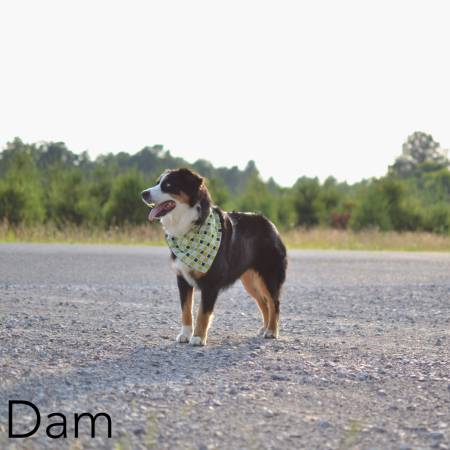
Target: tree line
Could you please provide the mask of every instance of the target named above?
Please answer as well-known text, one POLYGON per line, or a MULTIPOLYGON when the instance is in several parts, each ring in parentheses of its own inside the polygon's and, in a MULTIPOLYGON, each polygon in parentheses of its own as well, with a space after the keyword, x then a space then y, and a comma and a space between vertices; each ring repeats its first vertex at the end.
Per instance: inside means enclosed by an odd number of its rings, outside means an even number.
POLYGON ((18 137, 7 144, 0 154, 0 220, 12 225, 50 223, 63 227, 67 224, 92 227, 106 227, 145 223, 148 209, 140 200, 139 192, 154 183, 159 173, 168 168, 189 167, 206 177, 214 201, 224 209, 261 212, 283 229, 299 226, 306 227, 317 226, 357 230, 372 228, 382 230, 413 231, 418 230, 450 234, 450 176, 448 155, 429 134, 417 132, 409 136, 402 148, 402 153, 387 169, 386 176, 364 180, 353 184, 339 182, 331 176, 321 183, 318 178, 301 177, 290 187, 281 187, 272 179, 263 181, 254 162, 250 161, 242 171, 238 167, 216 168, 207 160, 199 160, 191 164, 179 157, 175 157, 161 146, 146 147, 134 154, 124 153, 101 155, 92 161, 86 152, 79 154, 72 152, 63 142, 25 143, 18 137))

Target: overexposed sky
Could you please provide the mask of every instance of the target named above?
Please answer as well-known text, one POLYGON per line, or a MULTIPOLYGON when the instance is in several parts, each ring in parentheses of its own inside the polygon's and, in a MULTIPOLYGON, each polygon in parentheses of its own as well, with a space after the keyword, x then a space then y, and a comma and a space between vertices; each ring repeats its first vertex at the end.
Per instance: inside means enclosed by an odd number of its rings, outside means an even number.
POLYGON ((3 0, 0 4, 0 146, 19 135, 24 141, 62 140, 74 151, 88 150, 92 158, 101 153, 122 151, 135 152, 147 145, 162 144, 174 154, 192 161, 199 158, 209 159, 214 165, 243 166, 253 158, 264 177, 272 176, 282 185, 290 185, 301 175, 325 177, 331 174, 341 180, 356 181, 365 177, 382 175, 400 152, 405 138, 415 130, 429 131, 444 148, 450 147, 450 4, 445 1, 424 0, 356 1, 245 0, 119 1, 3 0))

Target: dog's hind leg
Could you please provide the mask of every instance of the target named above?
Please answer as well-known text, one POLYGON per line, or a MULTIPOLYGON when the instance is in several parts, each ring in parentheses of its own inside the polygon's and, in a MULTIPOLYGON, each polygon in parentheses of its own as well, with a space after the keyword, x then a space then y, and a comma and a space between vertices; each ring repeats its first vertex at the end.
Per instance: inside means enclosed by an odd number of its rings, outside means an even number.
MULTIPOLYGON (((279 303, 278 296, 276 297, 272 295, 267 291, 268 295, 267 294, 269 314, 269 319, 266 331, 264 333, 264 338, 278 338, 279 330, 279 303)), ((265 286, 263 287, 267 290, 265 286)))
POLYGON ((264 302, 267 309, 267 321, 265 321, 265 329, 263 332, 263 336, 267 338, 278 338, 279 320, 280 310, 279 293, 279 289, 272 291, 269 289, 268 284, 262 275, 253 270, 249 270, 250 274, 252 278, 253 288, 257 291, 257 296, 260 300, 258 304, 264 302))
POLYGON ((269 310, 265 298, 262 296, 257 287, 257 281, 255 278, 258 276, 256 272, 252 270, 247 270, 240 278, 241 281, 244 287, 250 296, 254 298, 260 310, 263 322, 263 326, 260 330, 260 334, 262 334, 266 331, 269 321, 269 310))
POLYGON ((278 338, 279 330, 279 289, 274 293, 269 289, 268 284, 265 279, 261 275, 257 273, 255 277, 255 284, 256 288, 260 295, 266 302, 268 310, 268 320, 267 324, 266 329, 262 335, 266 338, 278 338))
POLYGON ((271 252, 259 261, 259 266, 255 267, 256 276, 254 277, 256 289, 266 301, 268 309, 268 320, 267 327, 264 333, 264 337, 269 338, 277 338, 279 333, 280 296, 282 286, 285 280, 286 276, 287 260, 284 246, 280 240, 277 244, 276 252, 271 252))

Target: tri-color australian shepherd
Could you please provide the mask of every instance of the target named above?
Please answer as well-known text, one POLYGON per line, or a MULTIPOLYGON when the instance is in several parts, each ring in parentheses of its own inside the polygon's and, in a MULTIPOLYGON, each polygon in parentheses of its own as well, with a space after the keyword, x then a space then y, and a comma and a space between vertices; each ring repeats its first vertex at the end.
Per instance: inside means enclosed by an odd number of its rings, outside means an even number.
POLYGON ((259 334, 267 338, 278 338, 279 326, 280 292, 285 279, 287 263, 286 249, 275 226, 266 218, 259 214, 236 212, 226 212, 213 205, 203 177, 185 168, 165 171, 154 186, 143 191, 142 198, 147 205, 153 207, 149 215, 149 220, 160 219, 166 235, 166 239, 179 239, 201 227, 212 213, 220 220, 219 229, 221 236, 219 247, 212 263, 207 271, 197 270, 186 264, 171 250, 171 255, 177 275, 177 281, 181 303, 182 329, 176 340, 180 343, 188 342, 192 345, 205 345, 215 303, 220 291, 228 287, 239 278, 247 291, 256 301, 264 322, 259 334), (201 290, 201 301, 193 329, 193 296, 194 288, 201 290))

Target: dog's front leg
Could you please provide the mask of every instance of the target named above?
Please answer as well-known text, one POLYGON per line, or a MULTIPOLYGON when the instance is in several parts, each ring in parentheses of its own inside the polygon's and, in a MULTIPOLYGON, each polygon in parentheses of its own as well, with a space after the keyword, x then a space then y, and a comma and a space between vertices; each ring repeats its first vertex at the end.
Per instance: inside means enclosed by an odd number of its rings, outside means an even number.
POLYGON ((210 324, 215 303, 218 293, 217 291, 208 289, 203 289, 202 292, 201 303, 199 307, 196 319, 195 326, 194 334, 191 338, 189 342, 192 345, 197 346, 206 344, 208 331, 210 324))
POLYGON ((180 334, 177 336, 176 341, 180 343, 188 343, 192 335, 192 319, 193 297, 194 290, 192 286, 189 285, 182 275, 177 275, 177 281, 179 292, 180 297, 182 314, 181 313, 182 326, 180 334))

